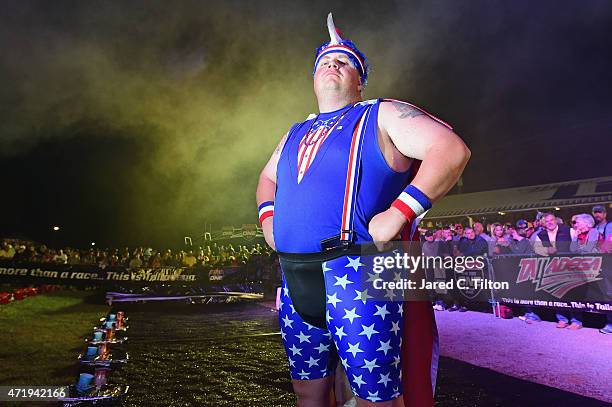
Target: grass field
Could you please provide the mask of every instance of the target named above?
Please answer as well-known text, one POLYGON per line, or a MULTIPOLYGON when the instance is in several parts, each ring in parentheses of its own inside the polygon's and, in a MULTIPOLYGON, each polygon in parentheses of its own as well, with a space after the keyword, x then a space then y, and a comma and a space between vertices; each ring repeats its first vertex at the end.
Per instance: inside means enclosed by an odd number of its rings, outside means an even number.
POLYGON ((59 291, 31 297, 5 305, 0 305, 0 366, 0 385, 41 385, 67 385, 74 381, 78 373, 77 358, 78 354, 84 351, 86 346, 84 338, 91 335, 92 329, 101 317, 105 315, 109 307, 103 303, 103 298, 99 297, 95 301, 92 292, 74 291, 59 291))

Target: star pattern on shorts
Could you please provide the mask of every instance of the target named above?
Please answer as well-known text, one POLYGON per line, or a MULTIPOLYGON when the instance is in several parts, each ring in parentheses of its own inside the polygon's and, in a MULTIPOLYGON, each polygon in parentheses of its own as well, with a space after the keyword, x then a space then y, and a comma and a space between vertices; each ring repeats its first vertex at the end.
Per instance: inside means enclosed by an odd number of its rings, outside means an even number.
POLYGON ((389 377, 390 373, 388 373, 384 375, 381 372, 380 375, 380 380, 376 383, 383 383, 385 387, 387 386, 388 382, 392 381, 389 377))
POLYGON ((379 391, 373 392, 368 391, 368 397, 365 398, 368 400, 374 402, 382 400, 378 395, 379 391))
POLYGON ((352 344, 349 341, 349 350, 348 348, 347 352, 353 354, 353 357, 356 357, 357 353, 360 353, 364 352, 363 350, 359 348, 359 342, 352 344))
POLYGON ((377 310, 374 314, 379 316, 384 320, 386 315, 389 315, 390 313, 391 312, 387 311, 387 306, 385 303, 385 305, 378 307, 380 306, 376 305, 375 306, 377 310))
POLYGON ((363 368, 368 369, 370 373, 372 372, 374 368, 381 367, 377 365, 376 364, 376 358, 375 358, 371 360, 364 359, 364 364, 363 368))
POLYGON ((368 294, 368 290, 366 287, 366 289, 361 291, 357 290, 354 290, 356 294, 356 296, 352 299, 355 300, 360 300, 364 303, 369 299, 374 298, 368 294))
POLYGON ((348 284, 352 284, 353 282, 347 279, 348 275, 348 274, 343 275, 345 276, 338 278, 340 277, 335 276, 333 277, 337 280, 336 281, 334 284, 334 286, 338 286, 338 285, 342 286, 343 289, 346 289, 346 287, 348 284))
POLYGON ((369 282, 374 282, 376 280, 381 278, 378 274, 374 273, 369 273, 368 271, 367 276, 368 274, 368 279, 364 282, 368 283, 369 282))
POLYGON ((290 319, 286 314, 285 317, 283 320, 284 324, 285 327, 289 327, 291 328, 294 320, 290 319))
POLYGON ((321 359, 315 359, 311 356, 308 361, 305 362, 308 363, 309 367, 316 366, 318 362, 321 359))
POLYGON ((372 325, 367 326, 362 324, 362 331, 358 334, 367 336, 368 340, 370 340, 372 335, 380 333, 374 329, 374 323, 370 324, 372 325))
POLYGON ((336 307, 338 302, 342 302, 343 301, 339 299, 338 300, 336 292, 332 295, 327 295, 327 302, 331 304, 335 307, 336 307))
POLYGON ((363 385, 367 383, 362 379, 362 377, 364 375, 358 375, 360 376, 354 375, 353 376, 353 380, 354 384, 356 384, 360 389, 362 384, 363 385))
POLYGON ((359 318, 362 317, 355 312, 356 308, 356 307, 353 308, 349 310, 347 309, 343 310, 345 311, 345 316, 343 316, 343 319, 348 319, 350 322, 352 324, 355 318, 359 318))
POLYGON ((384 296, 384 297, 390 299, 388 300, 393 301, 397 295, 398 294, 395 294, 394 290, 390 289, 386 289, 386 293, 384 296))
POLYGON ((307 380, 321 378, 333 373, 333 369, 327 363, 331 354, 339 360, 346 371, 353 393, 359 397, 373 402, 393 399, 401 394, 401 369, 400 348, 403 325, 403 304, 383 298, 384 290, 378 295, 365 280, 367 276, 372 281, 382 276, 371 272, 371 257, 346 256, 325 262, 322 269, 326 287, 325 318, 328 328, 327 332, 304 322, 291 306, 291 297, 282 295, 283 309, 287 309, 280 317, 281 331, 284 335, 287 353, 291 360, 290 365, 293 379, 307 380), (326 338, 324 342, 316 338, 326 338))
POLYGON ((385 356, 386 356, 388 351, 393 348, 390 345, 390 341, 392 340, 389 340, 385 342, 381 341, 379 341, 380 343, 380 347, 377 349, 375 350, 384 352, 385 356))
POLYGON ((291 373, 291 378, 295 380, 310 380, 323 378, 333 374, 338 357, 335 352, 330 352, 330 347, 334 345, 331 335, 327 330, 319 328, 303 320, 293 305, 289 293, 285 296, 286 283, 283 278, 283 288, 281 292, 281 307, 279 311, 279 323, 281 331, 281 336, 288 358, 289 369, 291 373))
POLYGON ((322 343, 320 343, 319 346, 314 348, 315 349, 320 353, 325 352, 329 352, 329 349, 330 345, 325 345, 322 343))
POLYGON ((399 322, 400 321, 393 321, 392 323, 392 327, 390 331, 391 332, 397 336, 399 331, 400 331, 399 322))
POLYGON ((354 269, 354 271, 358 271, 358 268, 364 265, 360 263, 360 259, 362 258, 358 257, 353 259, 350 257, 348 257, 348 264, 344 267, 350 267, 354 269))

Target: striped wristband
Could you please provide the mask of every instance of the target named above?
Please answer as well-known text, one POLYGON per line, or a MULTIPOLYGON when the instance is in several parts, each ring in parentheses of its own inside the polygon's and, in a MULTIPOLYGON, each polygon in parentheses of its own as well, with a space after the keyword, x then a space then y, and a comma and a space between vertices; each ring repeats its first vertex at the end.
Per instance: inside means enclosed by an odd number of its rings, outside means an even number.
POLYGON ((260 224, 263 224, 263 221, 269 217, 273 216, 274 212, 274 202, 272 201, 268 201, 261 203, 259 206, 259 218, 260 224))
POLYGON ((391 206, 399 210, 406 217, 408 221, 412 220, 419 216, 432 207, 432 204, 425 194, 413 185, 409 185, 392 204, 391 206))

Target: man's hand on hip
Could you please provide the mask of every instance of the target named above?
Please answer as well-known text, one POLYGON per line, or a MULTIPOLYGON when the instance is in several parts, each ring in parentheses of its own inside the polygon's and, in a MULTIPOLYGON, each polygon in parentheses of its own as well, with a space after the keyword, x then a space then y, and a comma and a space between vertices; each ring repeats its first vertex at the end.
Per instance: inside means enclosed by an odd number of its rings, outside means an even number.
POLYGON ((375 244, 379 250, 383 250, 384 243, 391 241, 399 237, 402 228, 406 222, 406 218, 398 209, 391 207, 385 211, 375 215, 369 223, 368 230, 375 244))

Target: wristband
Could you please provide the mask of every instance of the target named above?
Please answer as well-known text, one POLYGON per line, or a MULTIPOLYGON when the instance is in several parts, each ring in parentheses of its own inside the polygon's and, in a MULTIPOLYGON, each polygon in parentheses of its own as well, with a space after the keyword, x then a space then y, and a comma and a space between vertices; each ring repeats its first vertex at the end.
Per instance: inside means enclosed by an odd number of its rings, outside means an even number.
POLYGON ((263 221, 269 217, 273 216, 274 212, 274 202, 272 201, 268 201, 261 203, 259 206, 259 218, 260 224, 263 224, 263 221))
POLYGON ((416 187, 412 185, 409 185, 392 204, 391 206, 396 208, 405 216, 408 221, 412 220, 419 216, 432 207, 431 203, 427 196, 416 187))

